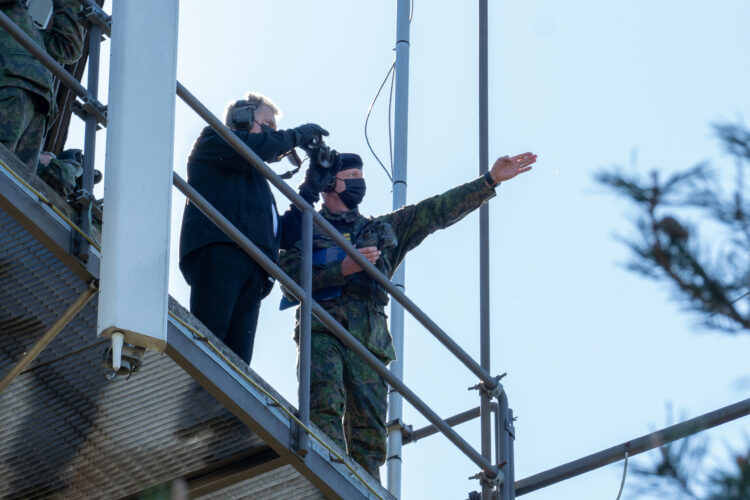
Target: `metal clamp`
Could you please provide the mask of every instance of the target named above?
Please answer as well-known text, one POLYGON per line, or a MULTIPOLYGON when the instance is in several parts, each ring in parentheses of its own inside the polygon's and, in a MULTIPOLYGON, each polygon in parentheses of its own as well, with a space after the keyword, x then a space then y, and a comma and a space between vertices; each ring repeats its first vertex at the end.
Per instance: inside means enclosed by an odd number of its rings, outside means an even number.
POLYGON ((386 429, 388 433, 398 430, 401 432, 402 438, 402 444, 406 444, 410 443, 414 441, 414 431, 412 425, 405 424, 401 418, 398 418, 386 423, 386 429))
POLYGON ((86 97, 79 97, 80 101, 75 99, 71 104, 71 111, 76 114, 80 118, 85 120, 86 116, 90 115, 95 117, 101 128, 106 126, 107 122, 107 107, 96 100, 88 96, 86 97))
POLYGON ((481 381, 476 385, 468 388, 468 390, 479 390, 483 394, 487 395, 491 399, 498 399, 504 393, 504 389, 501 383, 500 385, 500 380, 506 376, 507 372, 500 375, 495 376, 494 378, 497 382, 496 386, 492 389, 488 389, 483 381, 481 381))
POLYGON ((503 484, 504 480, 504 475, 502 471, 498 467, 494 469, 498 472, 493 476, 490 476, 486 471, 481 471, 473 476, 469 477, 469 479, 479 479, 480 483, 487 486, 491 488, 499 488, 503 484))

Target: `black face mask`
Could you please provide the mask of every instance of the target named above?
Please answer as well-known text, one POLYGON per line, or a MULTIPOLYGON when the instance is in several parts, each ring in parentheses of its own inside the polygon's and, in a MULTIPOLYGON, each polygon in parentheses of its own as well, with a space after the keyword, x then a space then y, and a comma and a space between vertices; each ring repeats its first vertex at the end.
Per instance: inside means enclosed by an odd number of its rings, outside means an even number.
POLYGON ((351 179, 345 179, 344 181, 346 188, 343 192, 337 193, 340 199, 350 210, 355 208, 360 204, 364 197, 366 190, 365 180, 361 178, 355 178, 351 179))

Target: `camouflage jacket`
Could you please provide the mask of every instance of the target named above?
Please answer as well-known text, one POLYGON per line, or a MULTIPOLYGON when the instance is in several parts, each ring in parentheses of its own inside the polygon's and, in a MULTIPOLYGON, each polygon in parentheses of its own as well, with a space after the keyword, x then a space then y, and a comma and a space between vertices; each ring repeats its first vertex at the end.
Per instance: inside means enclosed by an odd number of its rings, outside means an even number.
MULTIPOLYGON (((77 15, 82 7, 78 0, 54 0, 54 10, 50 25, 47 30, 42 31, 37 28, 28 12, 20 0, 0 0, 0 9, 38 44, 46 50, 49 55, 62 64, 69 64, 78 60, 82 52, 84 33, 83 26, 77 22, 77 15)), ((50 114, 54 112, 54 103, 53 75, 32 55, 4 30, 0 28, 0 87, 17 87, 38 94, 50 104, 49 109, 50 114)))
MULTIPOLYGON (((488 187, 484 179, 480 178, 452 189, 444 193, 376 218, 365 218, 356 209, 334 215, 324 207, 319 212, 351 242, 356 241, 358 232, 372 221, 380 221, 391 224, 399 243, 393 248, 384 250, 380 259, 386 262, 386 274, 390 277, 409 251, 417 246, 429 235, 437 230, 445 228, 457 222, 495 195, 495 190, 488 187)), ((318 302, 340 323, 374 354, 386 363, 396 358, 384 308, 387 302, 380 299, 381 294, 376 293, 377 285, 371 277, 363 271, 344 277, 341 271, 342 256, 338 261, 313 265, 313 292, 328 288, 341 287, 340 295, 318 302)), ((281 252, 279 264, 286 273, 299 281, 300 271, 301 244, 299 241, 291 250, 281 252)), ((330 238, 315 226, 313 240, 313 251, 337 246, 330 238)), ((312 331, 327 332, 327 328, 313 315, 312 322, 312 331)), ((295 330, 295 340, 298 336, 299 321, 295 330)), ((296 315, 299 320, 299 307, 296 315)))

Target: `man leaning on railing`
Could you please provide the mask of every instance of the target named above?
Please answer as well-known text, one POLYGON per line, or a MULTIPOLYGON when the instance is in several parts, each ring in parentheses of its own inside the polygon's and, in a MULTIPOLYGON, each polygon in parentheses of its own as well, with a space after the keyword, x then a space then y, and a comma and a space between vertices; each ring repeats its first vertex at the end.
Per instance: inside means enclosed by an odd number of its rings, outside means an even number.
MULTIPOLYGON (((365 218, 357 209, 365 194, 365 183, 362 173, 362 161, 357 154, 341 154, 335 182, 323 195, 323 206, 319 213, 347 238, 371 262, 390 278, 407 253, 421 243, 429 234, 452 225, 493 197, 497 185, 531 169, 537 155, 526 153, 517 156, 499 158, 484 176, 439 195, 376 218, 365 218)), ((386 428, 387 392, 386 382, 350 349, 346 347, 313 316, 311 330, 310 419, 354 459, 374 476, 379 479, 379 469, 386 460, 386 428)), ((385 364, 395 359, 396 355, 383 308, 388 302, 388 293, 315 226, 313 240, 313 298, 358 340, 385 364)), ((281 252, 280 266, 291 278, 300 276, 301 242, 289 250, 281 252)), ((299 308, 295 339, 299 336, 299 308)))
MULTIPOLYGON (((31 168, 35 168, 48 127, 56 111, 53 76, 41 63, 4 30, 0 28, 0 142, 31 168)), ((27 9, 28 2, 21 0, 0 0, 0 9, 55 59, 62 64, 70 64, 78 60, 82 53, 84 29, 77 21, 77 14, 81 7, 79 0, 54 0, 49 26, 45 29, 39 28, 27 9)))
MULTIPOLYGON (((244 361, 250 363, 261 300, 271 291, 274 282, 264 270, 188 200, 184 211, 180 241, 180 269, 191 288, 190 311, 244 361)), ((287 248, 300 238, 301 211, 293 205, 279 218, 269 182, 211 127, 205 127, 199 136, 190 154, 187 167, 188 181, 196 190, 272 260, 277 261, 279 248, 287 248)), ((288 130, 276 131, 276 120, 281 113, 274 103, 260 94, 248 93, 245 99, 230 103, 225 113, 225 124, 265 162, 276 161, 296 147, 303 147, 329 133, 316 124, 307 124, 288 130)), ((311 204, 317 201, 319 192, 304 181, 299 190, 300 195, 311 204)))

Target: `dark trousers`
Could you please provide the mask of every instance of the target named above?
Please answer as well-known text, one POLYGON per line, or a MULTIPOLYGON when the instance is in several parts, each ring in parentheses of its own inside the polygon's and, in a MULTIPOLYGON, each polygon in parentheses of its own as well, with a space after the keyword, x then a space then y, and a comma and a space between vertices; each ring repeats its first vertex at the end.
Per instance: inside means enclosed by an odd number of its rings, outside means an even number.
POLYGON ((219 243, 205 246, 191 252, 182 259, 181 268, 187 283, 191 286, 190 305, 191 312, 246 363, 250 363, 261 300, 269 293, 272 286, 267 274, 252 258, 235 245, 219 243))

